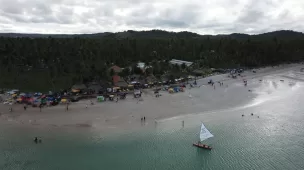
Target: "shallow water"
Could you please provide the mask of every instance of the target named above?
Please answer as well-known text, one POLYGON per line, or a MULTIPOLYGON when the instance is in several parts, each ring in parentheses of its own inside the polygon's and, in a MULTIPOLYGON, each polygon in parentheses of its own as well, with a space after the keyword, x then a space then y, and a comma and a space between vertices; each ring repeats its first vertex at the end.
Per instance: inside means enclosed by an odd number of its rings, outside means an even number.
MULTIPOLYGON (((42 129, 34 128, 23 128, 8 126, 0 127, 0 170, 55 170, 65 170, 69 169, 78 170, 88 169, 93 170, 105 169, 110 170, 126 169, 135 170, 146 169, 171 170, 224 169, 274 169, 278 170, 295 169, 304 169, 304 146, 304 107, 303 102, 304 84, 293 79, 285 79, 284 83, 279 81, 279 75, 266 77, 262 82, 251 80, 260 85, 253 89, 255 99, 248 103, 238 107, 219 111, 197 113, 164 120, 156 124, 154 128, 143 128, 136 131, 125 131, 108 134, 102 134, 95 130, 85 129, 61 128, 42 129), (208 151, 192 147, 192 143, 198 140, 198 135, 201 121, 202 121, 215 137, 205 141, 215 149, 208 151), (30 139, 38 135, 43 137, 43 144, 33 144, 30 139), (186 121, 183 128, 181 121, 186 121)), ((196 109, 188 113, 199 111, 196 109)))

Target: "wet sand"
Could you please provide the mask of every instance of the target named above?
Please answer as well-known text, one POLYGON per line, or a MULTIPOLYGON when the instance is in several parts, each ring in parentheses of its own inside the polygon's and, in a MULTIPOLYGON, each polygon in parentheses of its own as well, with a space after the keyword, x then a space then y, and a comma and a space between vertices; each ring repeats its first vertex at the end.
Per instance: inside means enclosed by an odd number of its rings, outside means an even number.
POLYGON ((166 120, 190 116, 197 114, 214 114, 217 112, 238 110, 262 103, 256 100, 259 93, 272 93, 268 90, 256 89, 266 82, 268 88, 269 84, 275 89, 277 83, 291 83, 295 80, 300 81, 295 75, 300 73, 300 69, 304 66, 300 64, 290 64, 281 66, 256 69, 257 73, 247 71, 236 79, 229 78, 227 74, 217 75, 198 80, 196 81, 200 87, 192 88, 187 87, 185 92, 170 94, 164 91, 160 93, 162 97, 156 98, 151 90, 144 90, 142 101, 135 100, 131 94, 124 100, 119 100, 118 103, 109 101, 98 103, 93 99, 95 105, 90 105, 88 100, 70 104, 68 112, 65 105, 61 105, 53 107, 44 107, 40 113, 39 108, 28 107, 26 111, 23 110, 23 105, 13 104, 13 113, 8 111, 9 105, 0 105, 0 110, 1 114, 0 119, 1 124, 5 124, 13 126, 45 128, 85 128, 90 130, 94 130, 108 132, 119 130, 129 130, 133 128, 147 127, 154 126, 160 123, 164 123, 166 120), (206 84, 211 78, 215 83, 215 88, 206 84), (242 78, 248 80, 248 84, 245 88, 242 78), (216 82, 222 80, 223 86, 216 82), (142 116, 146 118, 146 121, 141 121, 142 116), (278 77, 287 81, 281 82, 278 77), (272 79, 275 74, 276 78, 272 79))

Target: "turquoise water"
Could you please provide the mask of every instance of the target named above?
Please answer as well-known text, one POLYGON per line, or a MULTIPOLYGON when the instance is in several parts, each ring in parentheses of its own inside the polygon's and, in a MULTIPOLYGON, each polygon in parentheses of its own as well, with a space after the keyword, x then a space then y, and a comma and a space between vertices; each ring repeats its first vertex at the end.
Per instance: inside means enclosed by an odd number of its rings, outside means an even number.
POLYGON ((180 170, 217 169, 221 170, 250 169, 271 169, 276 170, 297 169, 304 169, 304 120, 303 89, 301 84, 293 87, 284 86, 280 89, 272 88, 261 94, 247 107, 241 109, 202 114, 198 114, 162 121, 154 127, 140 129, 136 131, 126 131, 107 134, 99 134, 97 130, 81 129, 52 129, 22 128, 7 126, 3 126, 0 131, 0 170, 69 170, 98 170, 102 169, 111 170, 142 170, 180 170), (198 140, 199 130, 202 121, 215 137, 205 142, 215 148, 211 151, 202 150, 192 146, 192 143, 198 140), (42 144, 33 144, 30 139, 38 134, 44 139, 42 144), (186 122, 183 128, 181 120, 186 122), (241 114, 246 114, 242 118, 241 114))

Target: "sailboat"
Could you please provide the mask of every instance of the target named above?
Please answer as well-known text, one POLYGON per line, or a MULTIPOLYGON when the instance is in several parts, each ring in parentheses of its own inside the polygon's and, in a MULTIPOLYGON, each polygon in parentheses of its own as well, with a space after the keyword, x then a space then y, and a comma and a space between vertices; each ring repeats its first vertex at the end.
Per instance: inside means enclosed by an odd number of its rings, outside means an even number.
POLYGON ((212 137, 214 137, 210 132, 204 125, 202 122, 200 133, 200 141, 198 143, 194 143, 193 146, 194 146, 205 149, 211 150, 213 148, 205 144, 202 144, 201 142, 212 137))

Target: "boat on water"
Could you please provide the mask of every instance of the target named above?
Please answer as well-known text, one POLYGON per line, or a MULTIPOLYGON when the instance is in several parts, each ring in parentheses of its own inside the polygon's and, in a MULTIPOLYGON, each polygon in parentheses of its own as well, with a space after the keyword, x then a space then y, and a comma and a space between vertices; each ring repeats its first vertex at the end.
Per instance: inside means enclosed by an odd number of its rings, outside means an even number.
POLYGON ((193 146, 197 146, 196 147, 205 149, 210 150, 212 149, 212 147, 205 144, 202 144, 201 142, 212 137, 214 137, 210 132, 205 126, 203 123, 202 123, 200 131, 200 141, 197 141, 199 142, 193 144, 193 146))

